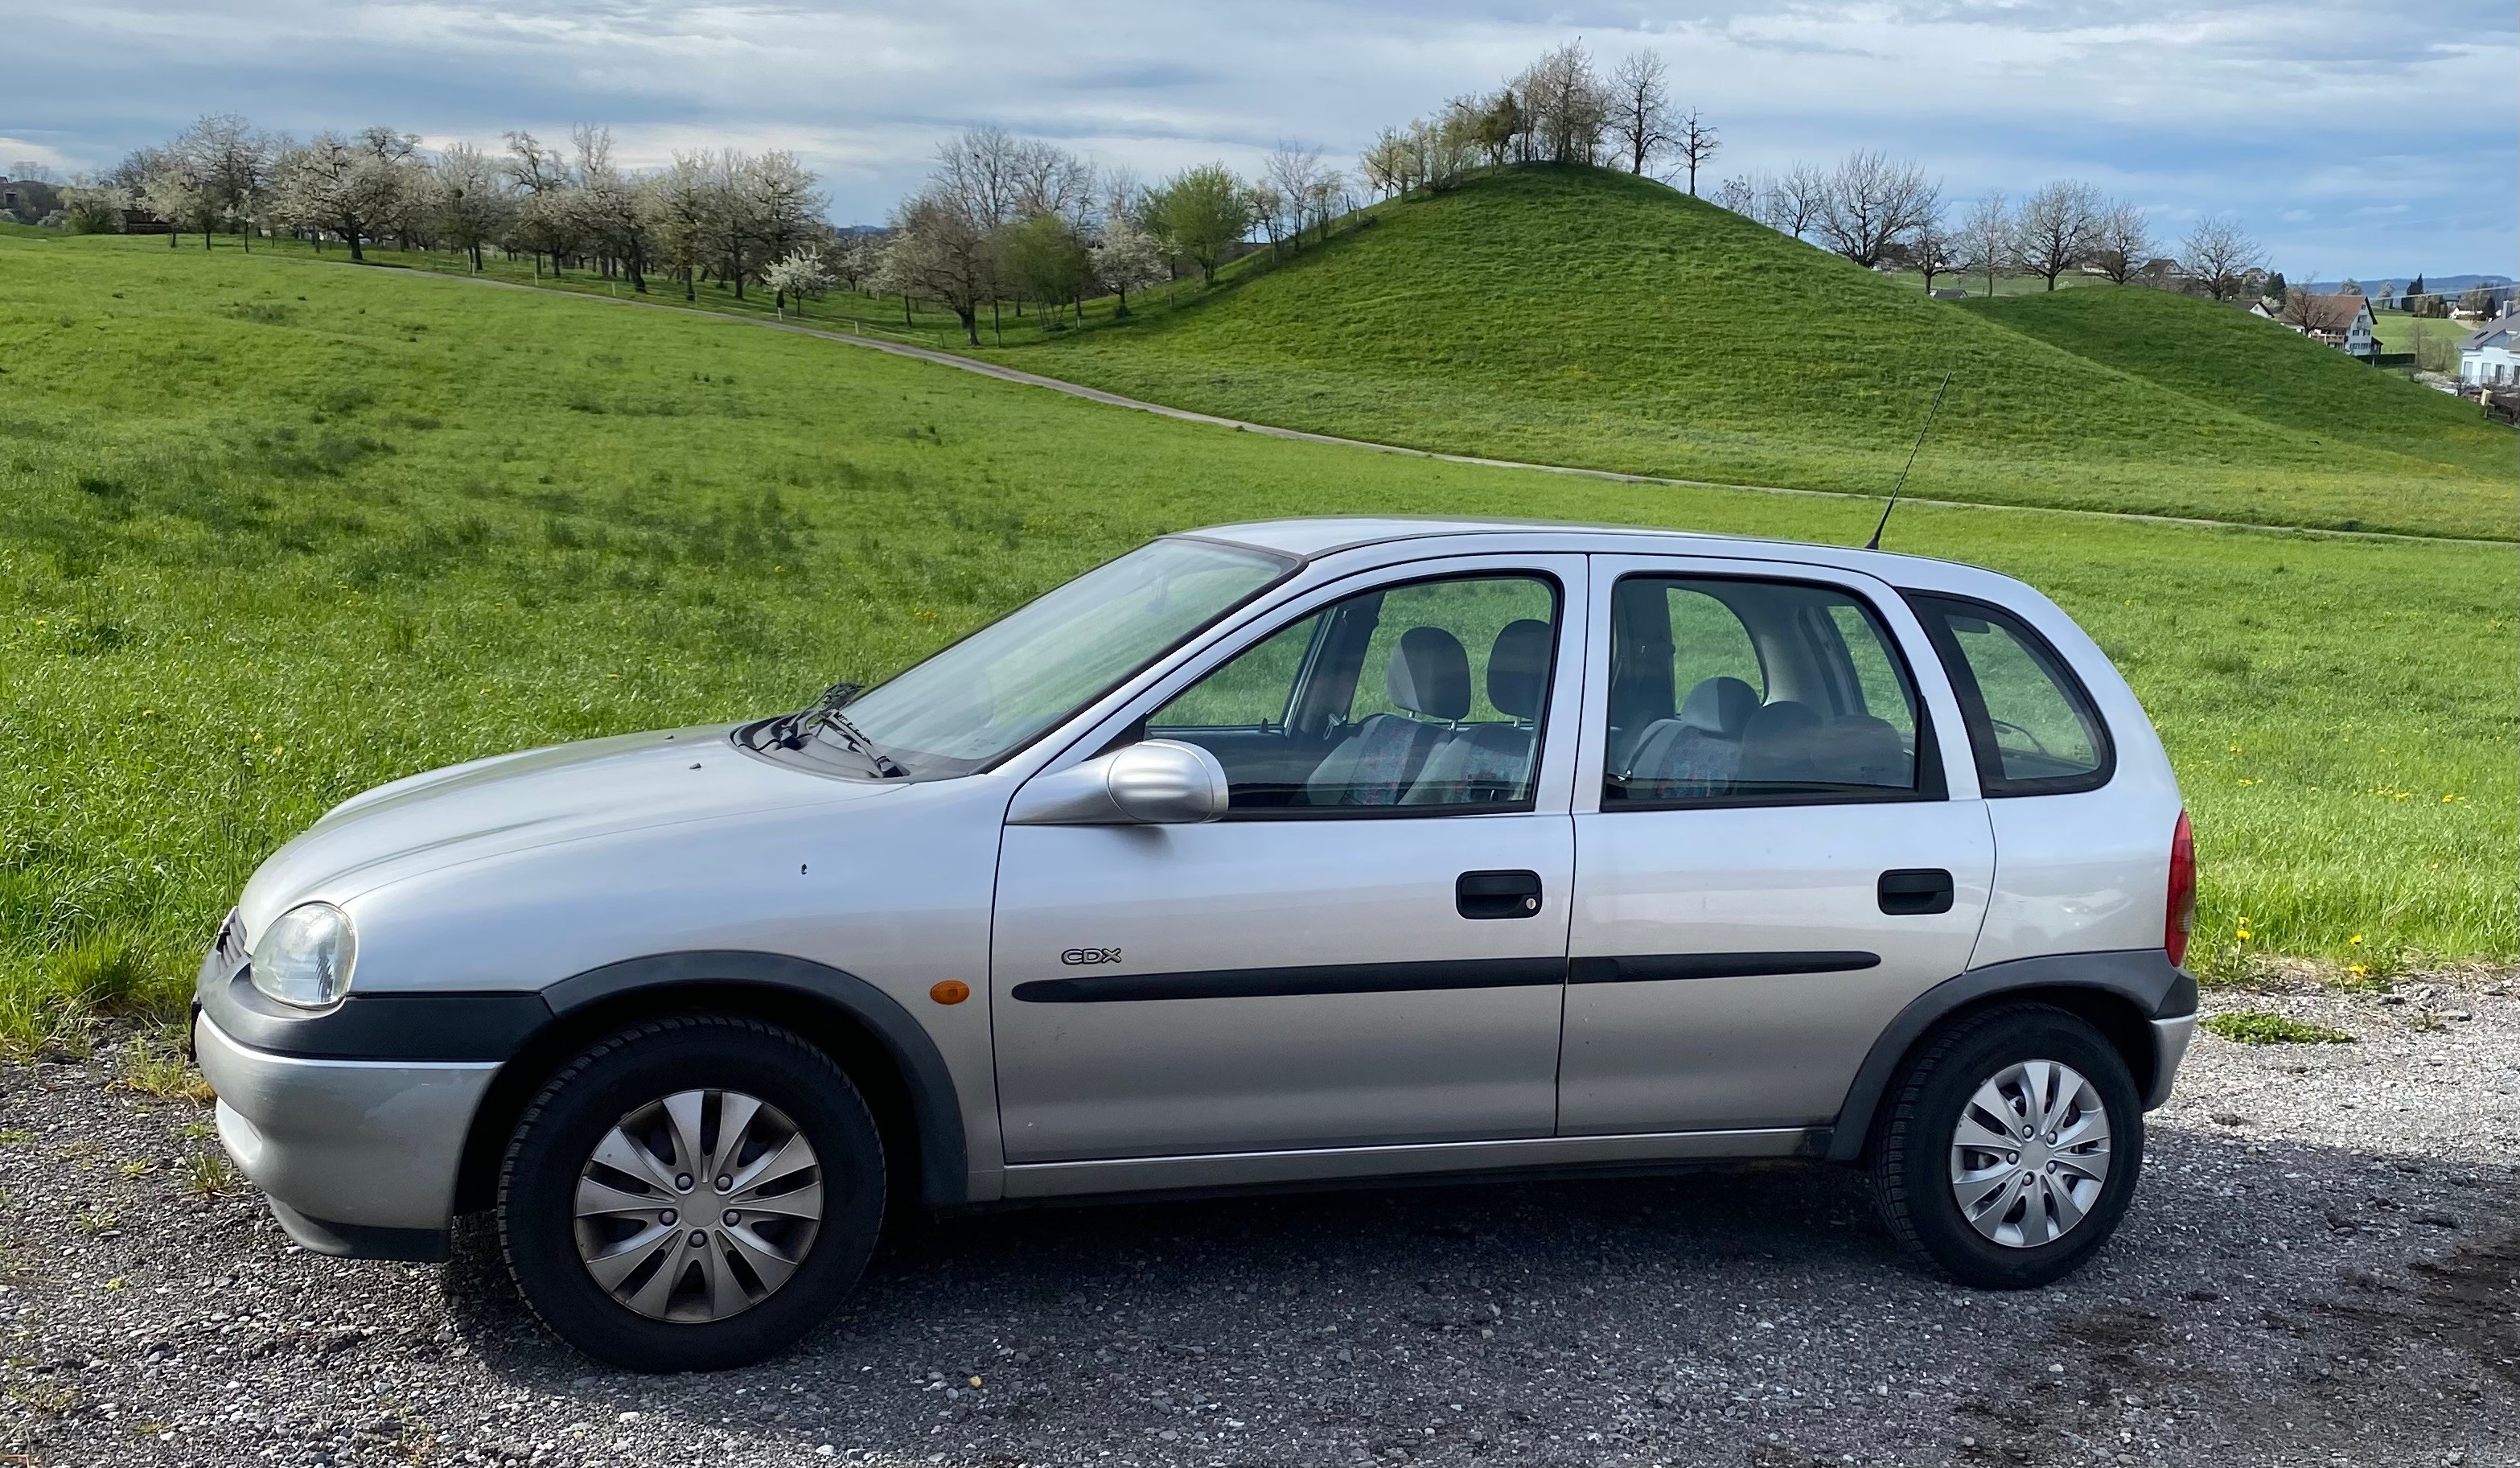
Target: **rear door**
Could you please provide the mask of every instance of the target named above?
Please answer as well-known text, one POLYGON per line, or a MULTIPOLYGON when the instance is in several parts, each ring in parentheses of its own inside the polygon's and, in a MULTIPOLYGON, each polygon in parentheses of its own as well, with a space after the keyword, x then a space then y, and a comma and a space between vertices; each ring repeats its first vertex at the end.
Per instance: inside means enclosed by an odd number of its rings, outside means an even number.
POLYGON ((1885 584, 1852 572, 1708 558, 1594 556, 1591 658, 1609 675, 1589 690, 1575 792, 1577 867, 1559 1106, 1561 1135, 1801 1127, 1830 1121, 1872 1042, 1909 1000, 1965 968, 1988 902, 1995 852, 1956 705, 1916 618, 1885 584))

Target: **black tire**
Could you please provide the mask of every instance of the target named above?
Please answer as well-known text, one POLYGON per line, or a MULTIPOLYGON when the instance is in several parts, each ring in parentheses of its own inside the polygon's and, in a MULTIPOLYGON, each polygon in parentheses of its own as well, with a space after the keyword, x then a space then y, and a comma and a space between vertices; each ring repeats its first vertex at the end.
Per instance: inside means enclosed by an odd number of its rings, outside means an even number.
POLYGON ((2130 1202, 2140 1173, 2143 1137, 2141 1102, 2122 1055, 2087 1022, 2048 1005, 2024 1002, 1964 1017, 1932 1034, 1894 1085, 1874 1135, 1871 1170, 1876 1201, 1893 1235, 1964 1285, 1993 1289, 2020 1289, 2047 1284, 2075 1270, 2107 1243, 2130 1202), (2082 1073, 2100 1096, 2110 1131, 2110 1164, 2094 1201, 2072 1227, 2045 1243, 2003 1244, 1982 1234, 1965 1217, 1952 1185, 1952 1148, 1963 1110, 1979 1087, 2014 1063, 2035 1060, 2060 1061, 2082 1073))
POLYGON ((787 1030, 745 1017, 692 1015, 644 1021, 595 1044, 557 1072, 524 1110, 507 1149, 499 1181, 497 1213, 501 1249, 521 1294, 544 1322, 575 1349, 610 1364, 648 1372, 716 1370, 750 1364, 783 1351, 816 1327, 853 1288, 874 1249, 885 1215, 885 1169, 878 1132, 854 1085, 829 1055, 787 1030), (591 1275, 578 1251, 573 1204, 582 1171, 597 1144, 631 1112, 678 1091, 719 1089, 739 1090, 776 1107, 812 1147, 821 1170, 823 1212, 793 1274, 751 1308, 716 1320, 683 1322, 652 1318, 617 1301, 591 1275))

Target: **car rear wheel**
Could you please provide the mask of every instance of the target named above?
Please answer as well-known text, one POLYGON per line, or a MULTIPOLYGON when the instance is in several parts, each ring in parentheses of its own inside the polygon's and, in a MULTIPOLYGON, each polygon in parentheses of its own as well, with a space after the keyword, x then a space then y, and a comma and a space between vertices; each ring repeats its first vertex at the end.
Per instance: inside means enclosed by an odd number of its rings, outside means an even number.
POLYGON ((2128 1206, 2139 1174, 2143 1140, 2139 1098, 2124 1059, 2088 1022, 2048 1005, 2018 1004, 1971 1015, 1934 1035, 1895 1085, 1873 1144, 1873 1189, 1893 1234, 1963 1283, 1986 1288, 2022 1288, 2048 1283, 2079 1268, 2106 1243, 2128 1206))
POLYGON ((880 1138, 858 1091, 831 1057, 791 1033, 764 1022, 730 1016, 684 1016, 642 1022, 597 1044, 560 1069, 523 1112, 505 1158, 498 1198, 500 1240, 512 1272, 528 1303, 559 1335, 589 1356, 640 1371, 710 1370, 751 1363, 787 1348, 822 1321, 854 1285, 872 1252, 884 1215, 885 1183, 880 1138))

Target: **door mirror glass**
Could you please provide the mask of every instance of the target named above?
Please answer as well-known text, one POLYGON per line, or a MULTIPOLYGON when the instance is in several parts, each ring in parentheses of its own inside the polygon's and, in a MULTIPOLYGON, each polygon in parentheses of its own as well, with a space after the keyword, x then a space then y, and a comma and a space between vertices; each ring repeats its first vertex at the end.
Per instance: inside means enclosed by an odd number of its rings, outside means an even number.
POLYGON ((1009 824, 1154 824, 1196 823, 1219 819, 1228 807, 1228 780, 1216 757, 1196 745, 1159 738, 1136 743, 1028 783, 1009 808, 1009 824))

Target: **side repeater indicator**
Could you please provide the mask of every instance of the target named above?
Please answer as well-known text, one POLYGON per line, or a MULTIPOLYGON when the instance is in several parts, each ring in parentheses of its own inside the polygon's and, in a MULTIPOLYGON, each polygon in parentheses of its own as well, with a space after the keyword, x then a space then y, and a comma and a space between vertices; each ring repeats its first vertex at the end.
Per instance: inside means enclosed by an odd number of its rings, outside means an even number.
POLYGON ((1088 966, 1118 963, 1122 961, 1122 951, 1117 948, 1078 948, 1064 951, 1059 955, 1059 961, 1066 966, 1088 966))
POLYGON ((939 1004, 948 1005, 960 1004, 970 997, 971 991, 968 984, 961 980, 950 979, 937 982, 929 991, 931 1000, 939 1004))

